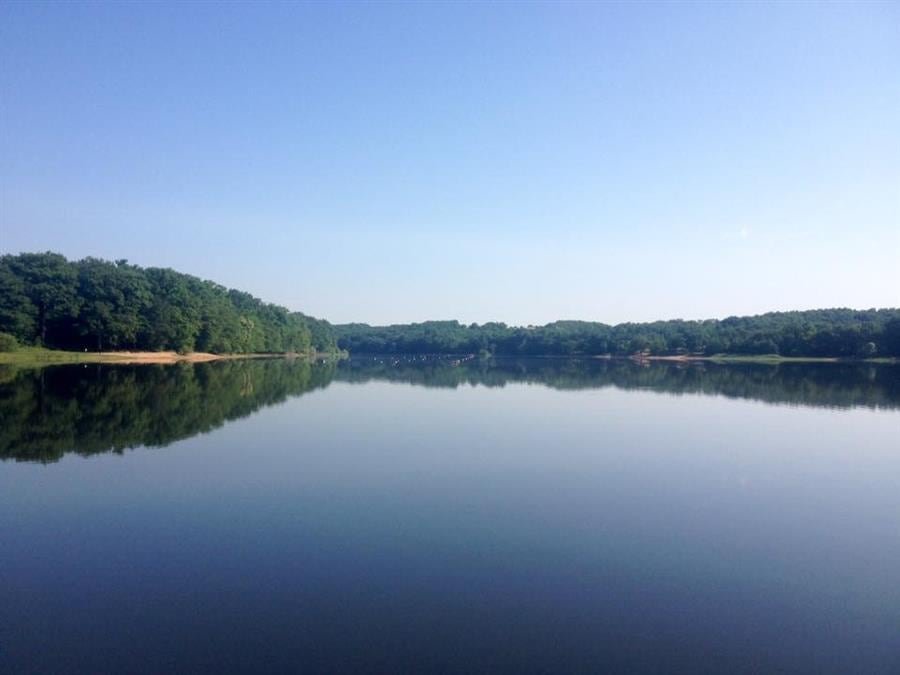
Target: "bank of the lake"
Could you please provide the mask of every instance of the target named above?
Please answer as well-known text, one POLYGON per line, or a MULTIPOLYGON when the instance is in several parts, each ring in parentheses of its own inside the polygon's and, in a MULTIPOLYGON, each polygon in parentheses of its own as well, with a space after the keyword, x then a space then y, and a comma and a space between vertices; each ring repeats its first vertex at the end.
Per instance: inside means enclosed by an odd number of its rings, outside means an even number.
POLYGON ((788 357, 775 354, 765 355, 718 354, 707 356, 682 355, 666 356, 642 356, 630 357, 636 360, 684 362, 707 361, 721 363, 749 363, 768 364, 791 363, 881 363, 886 364, 897 363, 898 359, 890 357, 856 358, 828 357, 788 357))
MULTIPOLYGON (((653 361, 683 363, 698 362, 763 364, 800 363, 869 363, 892 364, 900 362, 897 358, 890 357, 855 358, 839 357, 791 357, 774 354, 766 355, 720 354, 706 356, 702 355, 648 355, 636 354, 627 356, 606 354, 598 355, 575 354, 571 355, 530 355, 526 358, 551 359, 582 359, 625 360, 639 362, 649 362, 653 361)), ((509 358, 516 358, 511 355, 488 355, 484 358, 502 357, 509 358)))
MULTIPOLYGON (((316 360, 348 358, 349 352, 269 353, 251 353, 217 354, 205 352, 180 353, 173 351, 131 351, 83 352, 68 350, 58 350, 35 347, 21 347, 11 352, 0 352, 0 365, 11 365, 23 367, 40 367, 46 365, 56 365, 94 363, 132 365, 141 364, 154 364, 199 363, 224 360, 295 358, 316 360)), ((693 355, 636 355, 628 356, 608 355, 552 355, 532 355, 528 358, 547 359, 597 359, 674 362, 698 362, 770 364, 775 365, 783 363, 876 363, 889 364, 898 363, 898 359, 889 357, 854 359, 831 357, 788 357, 777 355, 755 355, 719 354, 707 356, 693 355)), ((440 357, 454 357, 466 359, 503 357, 503 355, 445 354, 433 354, 440 357)))
POLYGON ((191 352, 182 354, 174 351, 128 351, 84 352, 64 350, 55 350, 37 347, 22 347, 12 352, 0 352, 0 365, 12 365, 24 367, 37 367, 45 365, 56 365, 90 363, 121 364, 126 365, 149 364, 198 363, 223 360, 274 358, 301 358, 306 359, 339 358, 342 353, 257 353, 217 354, 205 352, 191 352))

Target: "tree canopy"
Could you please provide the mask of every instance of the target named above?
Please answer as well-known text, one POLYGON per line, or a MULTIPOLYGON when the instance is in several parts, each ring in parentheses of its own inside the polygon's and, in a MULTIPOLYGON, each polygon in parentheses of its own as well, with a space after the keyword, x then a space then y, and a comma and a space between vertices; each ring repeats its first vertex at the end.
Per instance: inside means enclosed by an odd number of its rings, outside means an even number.
POLYGON ((774 354, 791 357, 809 357, 870 358, 876 356, 900 356, 900 309, 864 310, 840 309, 776 312, 755 316, 696 321, 675 320, 612 325, 581 321, 560 321, 537 327, 510 327, 501 323, 463 325, 457 321, 433 321, 413 324, 382 326, 347 324, 335 326, 339 346, 353 353, 391 354, 469 354, 484 353, 521 356, 614 355, 670 355, 689 354, 707 356, 719 354, 754 355, 774 354))
POLYGON ((0 256, 0 332, 14 336, 18 342, 58 348, 107 350, 124 349, 195 351, 226 353, 334 351, 337 344, 330 323, 259 300, 251 295, 169 269, 142 268, 120 259, 114 262, 93 258, 70 262, 62 255, 50 252, 0 256))
POLYGON ((695 321, 676 320, 612 325, 583 321, 559 321, 536 327, 512 327, 498 322, 464 325, 457 321, 437 321, 376 327, 358 323, 333 326, 328 322, 264 302, 247 293, 169 269, 142 268, 122 260, 112 262, 95 258, 71 261, 59 254, 48 252, 0 256, 0 330, 20 343, 60 348, 108 350, 133 349, 235 353, 333 351, 339 348, 360 354, 487 354, 521 356, 630 355, 709 355, 721 354, 851 358, 900 357, 900 309, 831 309, 769 313, 755 316, 695 321))

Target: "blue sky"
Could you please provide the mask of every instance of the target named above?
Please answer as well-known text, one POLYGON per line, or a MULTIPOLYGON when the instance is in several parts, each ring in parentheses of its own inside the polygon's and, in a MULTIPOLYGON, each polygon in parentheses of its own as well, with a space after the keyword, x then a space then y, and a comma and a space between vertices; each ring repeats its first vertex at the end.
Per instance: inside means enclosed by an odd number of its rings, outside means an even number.
POLYGON ((0 4, 0 253, 53 249, 75 258, 90 255, 185 271, 333 321, 401 322, 438 318, 535 324, 565 317, 605 321, 719 317, 791 308, 900 306, 900 3, 719 3, 685 4, 498 3, 314 4, 12 3, 0 4))

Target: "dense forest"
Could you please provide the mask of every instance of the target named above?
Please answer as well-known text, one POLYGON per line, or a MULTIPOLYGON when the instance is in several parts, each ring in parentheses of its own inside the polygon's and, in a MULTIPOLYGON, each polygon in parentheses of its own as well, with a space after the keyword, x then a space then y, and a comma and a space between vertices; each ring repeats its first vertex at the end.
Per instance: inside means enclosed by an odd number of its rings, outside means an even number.
POLYGON ((869 358, 879 356, 900 357, 900 309, 865 310, 827 309, 820 310, 770 313, 751 317, 732 317, 721 320, 685 321, 679 320, 611 325, 581 321, 560 321, 537 327, 511 327, 501 323, 463 325, 456 321, 435 321, 413 324, 374 327, 366 324, 334 325, 339 347, 355 354, 486 354, 517 356, 620 355, 694 355, 707 356, 721 354, 807 357, 869 358))
POLYGON ((0 256, 0 349, 11 349, 16 343, 68 349, 111 350, 131 349, 241 353, 328 352, 343 349, 356 354, 488 354, 509 356, 644 355, 777 355, 789 357, 830 357, 851 358, 900 357, 900 309, 865 310, 837 309, 770 313, 757 316, 697 321, 676 320, 612 325, 582 321, 560 321, 537 327, 513 327, 498 323, 464 325, 454 320, 385 326, 350 324, 337 326, 260 300, 248 294, 169 269, 142 268, 122 260, 112 262, 94 258, 72 261, 51 252, 0 256))
POLYGON ((20 344, 70 349, 111 350, 131 349, 234 353, 334 351, 337 343, 329 323, 260 300, 248 294, 169 269, 142 268, 122 260, 111 262, 91 257, 73 262, 58 254, 48 252, 0 256, 0 335, 8 349, 13 338, 20 344))

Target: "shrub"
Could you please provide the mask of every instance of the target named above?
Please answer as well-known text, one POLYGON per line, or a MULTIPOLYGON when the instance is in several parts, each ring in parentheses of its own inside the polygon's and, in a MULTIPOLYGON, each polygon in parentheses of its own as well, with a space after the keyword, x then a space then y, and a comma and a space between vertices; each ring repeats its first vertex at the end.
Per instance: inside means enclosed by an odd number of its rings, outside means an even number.
POLYGON ((11 352, 16 350, 19 346, 18 342, 14 336, 9 334, 0 332, 0 352, 11 352))

